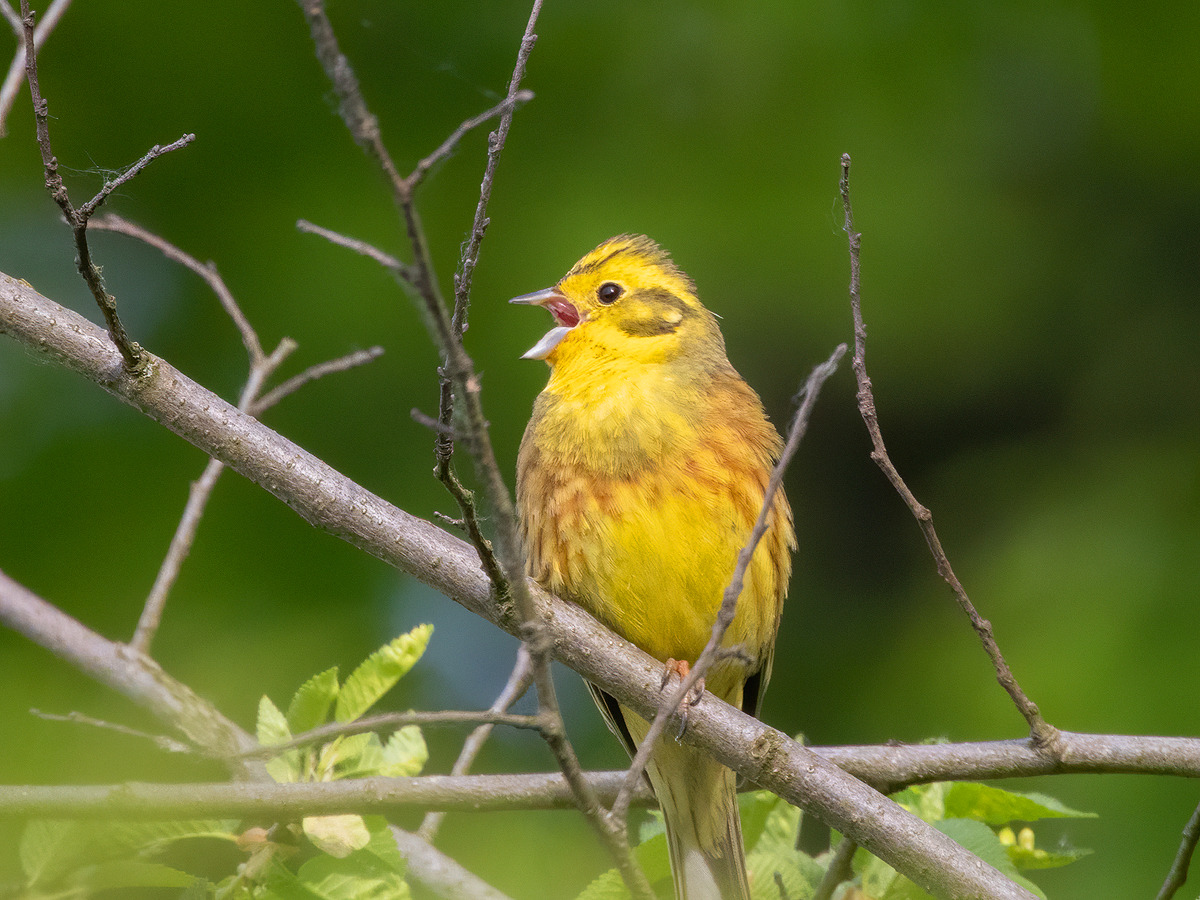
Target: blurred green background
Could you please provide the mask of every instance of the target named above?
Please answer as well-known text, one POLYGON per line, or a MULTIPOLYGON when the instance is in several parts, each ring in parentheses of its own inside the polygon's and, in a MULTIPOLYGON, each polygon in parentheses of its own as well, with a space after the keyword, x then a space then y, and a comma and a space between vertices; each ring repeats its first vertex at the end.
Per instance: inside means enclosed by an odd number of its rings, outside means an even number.
MULTIPOLYGON (((642 3, 547 0, 525 86, 538 95, 516 118, 496 183, 466 343, 482 374, 493 439, 507 474, 545 366, 518 358, 549 326, 544 313, 507 307, 506 298, 552 284, 581 254, 615 232, 646 232, 669 248, 722 319, 731 359, 782 423, 809 368, 850 336, 847 254, 837 190, 839 154, 852 153, 871 372, 885 434, 897 465, 934 516, 951 559, 1024 686, 1054 724, 1078 731, 1198 734, 1197 597, 1200 592, 1200 53, 1200 4, 1182 0, 1136 9, 1123 2, 642 3)), ((155 163, 108 204, 204 260, 214 260, 269 347, 286 334, 300 343, 284 374, 377 342, 387 353, 372 366, 316 383, 267 415, 268 423, 374 491, 423 518, 453 507, 431 475, 432 437, 408 412, 436 410, 435 355, 411 303, 375 265, 294 229, 298 217, 407 253, 383 181, 346 134, 295 3, 96 1, 75 4, 47 46, 40 65, 55 147, 76 203, 152 146, 194 131, 196 143, 155 163)), ((818 743, 1019 738, 1024 728, 932 565, 916 525, 872 464, 847 363, 828 387, 788 481, 802 543, 764 719, 818 743)), ((304 678, 335 663, 346 671, 391 636, 425 620, 437 624, 430 654, 391 700, 396 708, 486 707, 508 672, 516 644, 443 598, 308 525, 260 489, 228 474, 220 482, 154 648, 163 665, 248 728, 261 693, 283 704, 304 678)), ((110 638, 128 638, 204 456, 88 383, 0 340, 0 568, 110 638)), ((330 11, 392 152, 405 170, 504 92, 528 10, 522 2, 336 2, 330 11)), ((144 741, 31 717, 30 707, 155 728, 146 715, 12 633, 0 630, 0 782, 43 783, 220 777, 217 768, 158 754, 144 741)), ((1038 840, 1095 848, 1095 856, 1038 879, 1054 899, 1151 895, 1161 883, 1200 788, 1182 779, 1100 776, 1044 779, 1034 786, 1102 817, 1038 830, 1038 840)), ((134 338, 231 400, 245 377, 244 351, 234 329, 197 278, 126 238, 96 234, 92 246, 134 338)), ((439 843, 463 863, 515 897, 570 897, 608 864, 579 816, 563 813, 453 815, 439 843)), ((0 269, 95 319, 96 312, 73 268, 69 234, 44 190, 26 93, 0 146, 0 269)), ((421 189, 420 206, 446 288, 475 206, 486 144, 480 130, 421 189)), ((587 766, 613 767, 622 761, 575 676, 559 677, 571 730, 587 766)), ((485 770, 548 770, 553 762, 534 738, 501 734, 480 763, 485 770)), ((0 822, 0 882, 16 879, 16 825, 0 822)), ((433 731, 431 772, 448 768, 462 734, 433 731)))

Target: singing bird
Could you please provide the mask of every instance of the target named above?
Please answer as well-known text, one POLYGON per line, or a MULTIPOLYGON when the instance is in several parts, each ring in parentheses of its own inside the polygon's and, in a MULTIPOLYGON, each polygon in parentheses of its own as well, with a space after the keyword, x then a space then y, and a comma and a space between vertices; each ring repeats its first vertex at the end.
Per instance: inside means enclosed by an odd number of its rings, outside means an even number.
MULTIPOLYGON (((550 591, 583 607, 608 627, 669 666, 696 661, 709 639, 722 596, 764 501, 765 489, 782 444, 756 395, 729 363, 716 317, 699 301, 693 282, 656 243, 644 236, 620 235, 585 255, 555 286, 511 300, 548 309, 556 324, 524 357, 544 360, 551 369, 548 383, 537 399, 518 454, 517 497, 530 575, 550 591)), ((657 743, 646 773, 664 814, 676 900, 745 900, 749 891, 733 773, 702 751, 681 744, 671 734, 657 743)), ((767 533, 753 556, 725 646, 739 648, 707 673, 707 690, 755 715, 767 682, 795 544, 791 509, 781 490, 770 508, 767 533)), ((647 721, 592 685, 588 687, 610 727, 632 753, 649 728, 647 721)))

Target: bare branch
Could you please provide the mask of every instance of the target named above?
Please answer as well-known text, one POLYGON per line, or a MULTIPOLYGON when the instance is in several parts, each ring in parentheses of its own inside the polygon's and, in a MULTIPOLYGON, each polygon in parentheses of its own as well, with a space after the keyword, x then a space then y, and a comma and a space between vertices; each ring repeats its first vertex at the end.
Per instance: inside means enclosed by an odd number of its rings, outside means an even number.
POLYGON ((76 250, 76 265, 103 314, 112 340, 121 352, 126 367, 130 372, 141 373, 145 364, 144 353, 141 347, 129 338, 117 314, 115 298, 107 292, 99 269, 92 260, 87 237, 87 228, 90 217, 111 192, 137 175, 153 160, 194 140, 194 135, 186 135, 166 147, 155 146, 140 160, 115 179, 105 183, 100 192, 80 208, 74 208, 60 173, 50 140, 48 103, 41 95, 38 79, 34 19, 27 0, 21 0, 21 10, 24 27, 25 69, 34 109, 38 145, 42 156, 46 187, 62 211, 73 234, 76 250))
POLYGON ((1200 806, 1196 807, 1183 830, 1180 845, 1166 879, 1156 896, 1156 900, 1171 900, 1175 894, 1186 882, 1191 861, 1200 838, 1200 806))
POLYGON ((392 825, 391 831, 407 864, 407 874, 433 892, 435 896, 460 900, 510 900, 507 896, 463 868, 451 858, 443 854, 417 836, 392 825))
POLYGON ((114 179, 105 181, 98 193, 77 210, 78 216, 87 221, 112 193, 142 172, 150 163, 172 151, 183 148, 195 140, 195 134, 186 134, 166 146, 155 145, 139 160, 127 168, 114 179))
POLYGON ((881 433, 870 379, 866 371, 865 356, 866 331, 861 311, 860 286, 860 234, 855 231, 849 190, 850 155, 845 153, 841 159, 842 173, 840 185, 845 218, 844 229, 848 236, 851 264, 850 298, 854 322, 855 344, 853 367, 858 385, 858 406, 874 446, 870 456, 884 473, 917 520, 934 558, 938 572, 950 587, 960 607, 969 619, 992 663, 998 681, 1008 694, 1027 723, 1036 742, 1053 755, 1057 755, 1057 730, 1045 721, 1036 705, 1021 689, 996 642, 991 623, 980 615, 953 571, 933 524, 931 512, 916 499, 890 460, 881 433))
MULTIPOLYGON (((35 354, 75 371, 236 470, 282 500, 310 523, 417 577, 426 584, 512 634, 524 634, 523 619, 496 601, 473 548, 429 523, 399 510, 153 356, 145 379, 130 375, 100 328, 79 315, 45 298, 27 285, 0 272, 0 331, 35 354)), ((932 893, 1029 899, 1029 895, 945 836, 782 733, 712 697, 691 712, 684 742, 704 749, 729 768, 825 821, 932 893)), ((530 580, 523 580, 543 629, 544 648, 639 715, 652 720, 660 703, 660 663, 610 632, 577 607, 555 599, 530 580)), ((62 614, 47 604, 49 620, 20 621, 19 631, 56 651, 62 642, 48 624, 62 614)), ((107 683, 111 675, 98 663, 96 675, 107 683)), ((13 614, 0 608, 0 617, 8 621, 13 614)))
POLYGON ((826 870, 825 874, 810 900, 831 900, 835 891, 839 885, 853 877, 852 866, 853 858, 858 846, 853 840, 843 837, 826 870))
MULTIPOLYGON (((146 708, 177 729, 195 745, 231 758, 255 745, 254 740, 186 686, 167 675, 156 663, 126 646, 112 642, 98 635, 0 572, 0 621, 97 680, 146 708)), ((235 774, 244 776, 263 771, 258 763, 236 762, 230 765, 235 774)))
POLYGON ((431 712, 412 711, 401 713, 389 713, 363 717, 350 722, 336 722, 316 727, 295 736, 289 741, 257 747, 239 754, 240 758, 270 758, 290 749, 309 745, 342 736, 396 729, 410 725, 423 726, 482 725, 488 728, 499 725, 522 729, 540 729, 541 722, 538 716, 510 714, 494 708, 486 711, 467 711, 447 710, 431 712))
POLYGON ((248 410, 252 416, 258 417, 288 396, 310 383, 321 378, 370 363, 383 354, 384 350, 378 345, 363 350, 355 351, 342 357, 313 365, 279 385, 249 405, 248 410))
MULTIPOLYGON (((125 784, 78 786, 7 785, 0 787, 0 818, 36 813, 47 816, 108 816, 133 819, 181 816, 223 816, 354 812, 391 814, 404 810, 485 811, 571 809, 576 806, 570 787, 560 772, 490 775, 429 775, 400 779, 386 778, 352 779, 326 783, 259 784, 257 795, 246 795, 246 783, 156 784, 125 784)), ((815 756, 865 780, 884 778, 894 790, 912 784, 957 780, 987 780, 1045 775, 1116 773, 1200 777, 1200 738, 1107 735, 1062 732, 1069 760, 1059 765, 1036 751, 1030 739, 939 745, 877 745, 810 748, 815 756)), ((625 769, 585 773, 600 802, 611 803, 624 783, 625 769)), ((654 805, 654 796, 643 783, 633 800, 639 806, 654 805)), ((713 715, 713 710, 693 712, 697 722, 713 715)))
POLYGON ((160 749, 172 753, 192 753, 196 752, 193 746, 165 735, 148 733, 119 724, 98 719, 76 711, 63 715, 31 709, 30 714, 43 720, 76 724, 81 724, 151 741, 160 749))
POLYGON ((510 85, 510 95, 490 109, 464 121, 434 152, 420 161, 406 180, 413 189, 419 186, 433 167, 452 154, 461 140, 470 132, 494 118, 501 117, 503 121, 511 121, 512 114, 517 107, 533 99, 533 92, 526 90, 519 90, 512 93, 510 85))
POLYGON ((344 247, 373 260, 391 272, 399 279, 405 282, 411 281, 411 274, 407 264, 366 242, 340 234, 312 223, 304 219, 299 219, 296 224, 297 229, 302 232, 319 236, 334 244, 344 247))
POLYGON ((166 257, 190 270, 202 278, 213 292, 237 328, 253 366, 261 362, 266 355, 257 334, 218 271, 214 262, 202 263, 176 245, 124 218, 111 213, 90 222, 93 229, 117 233, 134 238, 158 250, 166 257))

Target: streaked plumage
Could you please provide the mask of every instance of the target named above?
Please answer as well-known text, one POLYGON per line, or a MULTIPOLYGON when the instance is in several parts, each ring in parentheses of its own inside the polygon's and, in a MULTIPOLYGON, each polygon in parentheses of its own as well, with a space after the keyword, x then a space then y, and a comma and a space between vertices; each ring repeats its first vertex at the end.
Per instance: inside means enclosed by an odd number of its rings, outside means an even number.
MULTIPOLYGON (((639 236, 618 236, 587 254, 552 288, 514 299, 548 308, 557 325, 525 356, 544 359, 552 367, 549 382, 537 400, 519 452, 517 494, 531 575, 551 591, 584 607, 609 627, 660 660, 695 661, 709 637, 722 594, 759 511, 780 440, 756 396, 728 362, 716 317, 701 304, 691 281, 652 240, 639 236)), ((668 737, 659 742, 647 774, 665 812, 677 899, 740 900, 748 895, 733 774, 707 756, 668 737)), ((751 663, 730 659, 709 672, 706 688, 726 701, 755 713, 770 672, 773 647, 789 576, 794 539, 790 508, 781 491, 773 504, 768 531, 753 558, 726 646, 740 645, 751 663)), ((645 734, 646 722, 594 687, 592 692, 614 731, 629 748, 645 734)))

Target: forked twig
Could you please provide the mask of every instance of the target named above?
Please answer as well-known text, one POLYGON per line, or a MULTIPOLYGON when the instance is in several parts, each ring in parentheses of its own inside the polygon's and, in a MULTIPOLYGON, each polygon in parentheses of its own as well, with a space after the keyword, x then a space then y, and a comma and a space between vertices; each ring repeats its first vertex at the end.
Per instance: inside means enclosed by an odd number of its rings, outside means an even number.
POLYGON ((890 460, 880 430, 870 379, 866 371, 865 356, 866 333, 861 310, 860 287, 860 253, 861 235, 855 231, 849 190, 850 156, 844 153, 841 159, 842 174, 839 182, 845 218, 844 228, 848 235, 851 267, 850 297, 854 323, 855 345, 853 368, 858 386, 857 397, 859 409, 872 441, 871 458, 881 469, 917 520, 934 558, 938 572, 950 587, 959 606, 968 617, 990 659, 998 681, 1027 722, 1035 745, 1056 756, 1058 730, 1045 721, 1036 705, 1022 690, 998 647, 991 624, 979 614, 954 572, 934 528, 931 512, 916 499, 890 460))
POLYGON ((141 347, 129 338, 117 314, 115 298, 106 290, 100 270, 92 260, 87 238, 88 220, 111 193, 137 175, 156 158, 188 144, 195 138, 195 134, 187 134, 165 147, 155 145, 139 160, 111 181, 106 181, 99 192, 83 206, 76 208, 72 203, 59 171, 59 166, 50 142, 48 102, 41 95, 38 78, 34 17, 30 10, 28 0, 20 0, 24 32, 26 77, 30 87, 36 123, 37 141, 42 157, 46 187, 62 211, 73 234, 76 250, 76 265, 103 314, 111 338, 120 351, 127 371, 138 374, 144 371, 148 360, 141 347))
MULTIPOLYGON (((213 262, 203 263, 165 239, 124 218, 111 214, 91 221, 92 228, 121 234, 139 240, 159 250, 169 259, 199 275, 215 294, 237 328, 248 354, 250 373, 239 399, 238 409, 256 417, 312 380, 370 362, 381 354, 383 349, 376 347, 313 366, 263 395, 265 383, 296 348, 295 341, 284 337, 273 352, 266 354, 258 336, 213 262)), ((191 486, 185 508, 146 600, 134 634, 129 643, 131 648, 147 656, 160 623, 168 596, 176 581, 183 562, 189 554, 208 501, 225 465, 215 458, 209 460, 201 476, 191 486)))

